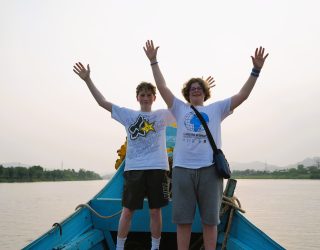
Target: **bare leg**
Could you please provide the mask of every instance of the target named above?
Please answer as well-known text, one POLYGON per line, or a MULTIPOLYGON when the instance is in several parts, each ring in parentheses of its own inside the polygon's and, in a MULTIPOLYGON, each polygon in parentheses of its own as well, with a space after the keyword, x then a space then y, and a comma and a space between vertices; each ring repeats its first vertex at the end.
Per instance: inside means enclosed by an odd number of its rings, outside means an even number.
POLYGON ((157 239, 161 237, 162 223, 162 217, 161 210, 160 208, 158 209, 150 209, 150 225, 151 233, 152 237, 157 238, 157 239))
POLYGON ((178 250, 188 250, 189 248, 191 233, 191 228, 192 224, 178 224, 177 227, 177 238, 178 250))
POLYGON ((131 220, 134 212, 134 210, 131 210, 127 208, 123 207, 123 208, 119 222, 118 231, 118 237, 122 238, 126 238, 129 232, 131 224, 131 220))
POLYGON ((203 235, 204 245, 206 250, 214 250, 216 249, 217 235, 217 226, 213 225, 211 225, 203 224, 203 235))

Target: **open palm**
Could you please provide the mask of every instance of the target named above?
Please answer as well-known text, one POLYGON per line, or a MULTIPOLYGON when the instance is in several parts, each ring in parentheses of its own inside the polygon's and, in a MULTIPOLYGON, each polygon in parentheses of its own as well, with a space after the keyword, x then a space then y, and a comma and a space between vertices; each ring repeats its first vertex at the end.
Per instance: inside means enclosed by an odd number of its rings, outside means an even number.
POLYGON ((259 69, 261 69, 263 67, 265 60, 268 56, 269 54, 264 55, 265 51, 265 48, 262 48, 260 45, 260 48, 256 48, 254 57, 252 56, 251 56, 254 67, 254 68, 259 69))
POLYGON ((76 63, 73 67, 73 70, 81 79, 86 80, 90 77, 90 68, 88 63, 87 68, 87 69, 85 68, 81 62, 76 63))
POLYGON ((155 48, 152 40, 148 40, 143 48, 147 56, 150 61, 156 60, 158 47, 155 48))
POLYGON ((216 86, 214 83, 215 81, 213 77, 212 76, 208 76, 206 80, 205 80, 208 84, 209 89, 210 89, 216 86))

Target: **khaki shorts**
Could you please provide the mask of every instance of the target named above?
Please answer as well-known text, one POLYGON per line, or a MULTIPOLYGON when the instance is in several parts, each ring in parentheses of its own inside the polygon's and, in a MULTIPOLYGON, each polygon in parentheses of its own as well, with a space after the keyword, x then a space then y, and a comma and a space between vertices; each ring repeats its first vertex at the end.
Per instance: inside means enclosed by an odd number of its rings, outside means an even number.
POLYGON ((122 199, 122 206, 123 206, 132 210, 141 209, 143 208, 143 201, 146 196, 149 204, 149 208, 160 208, 168 204, 169 196, 169 190, 168 179, 166 170, 158 170, 135 170, 125 171, 123 175, 124 177, 124 185, 122 199))
POLYGON ((217 225, 220 223, 219 216, 219 212, 221 204, 223 191, 223 179, 217 175, 214 165, 209 167, 204 167, 197 169, 191 169, 179 167, 173 167, 172 192, 173 196, 172 200, 173 204, 173 223, 178 224, 192 224, 193 222, 196 209, 196 205, 198 205, 201 218, 203 224, 212 225, 217 225))

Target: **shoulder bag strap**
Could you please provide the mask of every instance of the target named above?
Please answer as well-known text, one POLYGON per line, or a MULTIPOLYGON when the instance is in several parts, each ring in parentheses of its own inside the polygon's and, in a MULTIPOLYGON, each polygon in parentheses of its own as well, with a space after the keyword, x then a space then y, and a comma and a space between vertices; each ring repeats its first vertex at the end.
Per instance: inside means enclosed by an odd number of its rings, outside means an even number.
POLYGON ((191 106, 191 107, 194 111, 201 122, 205 130, 210 143, 215 154, 216 152, 217 154, 218 150, 217 147, 215 143, 211 133, 204 119, 198 110, 192 105, 191 106))

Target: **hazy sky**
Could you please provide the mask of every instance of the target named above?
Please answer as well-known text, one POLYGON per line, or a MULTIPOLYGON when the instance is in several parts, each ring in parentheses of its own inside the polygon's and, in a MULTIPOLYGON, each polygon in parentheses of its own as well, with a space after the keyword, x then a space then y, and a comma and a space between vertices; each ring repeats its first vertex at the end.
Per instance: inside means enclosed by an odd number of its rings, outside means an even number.
MULTIPOLYGON (((262 45, 270 54, 250 98, 223 122, 222 130, 223 148, 229 161, 248 162, 256 160, 283 166, 300 161, 307 157, 320 156, 320 78, 319 74, 320 42, 320 1, 275 1, 271 0, 261 1, 185 1, 131 1, 89 1, 75 0, 35 1, 1 0, 0 19, 1 38, 0 43, 1 68, 0 94, 0 163, 15 162, 52 168, 83 168, 101 173, 113 172, 118 149, 125 140, 125 132, 123 126, 111 119, 110 113, 99 107, 84 83, 72 70, 73 64, 78 61, 91 64, 91 77, 106 99, 118 105, 139 109, 135 96, 135 87, 142 80, 154 82, 150 67, 142 48, 147 39, 153 39, 159 47, 158 60, 168 85, 177 96, 181 98, 181 85, 190 78, 213 75, 217 84, 208 103, 228 97, 238 92, 248 77, 252 67, 251 58, 256 47, 262 45)), ((159 94, 153 108, 166 108, 159 94)))

